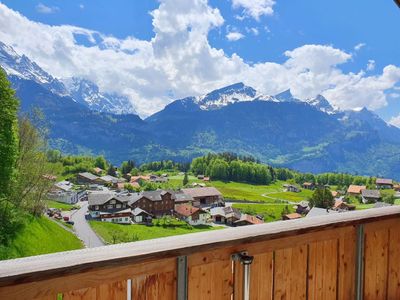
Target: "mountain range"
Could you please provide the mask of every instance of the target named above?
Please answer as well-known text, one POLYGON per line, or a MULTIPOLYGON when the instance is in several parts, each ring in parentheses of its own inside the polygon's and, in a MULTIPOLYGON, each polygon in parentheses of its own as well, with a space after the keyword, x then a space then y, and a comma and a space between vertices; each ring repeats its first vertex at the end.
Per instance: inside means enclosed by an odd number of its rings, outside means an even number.
POLYGON ((26 112, 37 106, 44 112, 50 131, 50 145, 67 153, 79 153, 102 154, 116 164, 123 160, 134 159, 139 162, 166 159, 185 161, 208 152, 218 152, 227 151, 254 156, 262 161, 278 166, 285 166, 305 172, 347 172, 365 175, 393 177, 400 180, 400 129, 388 124, 378 116, 365 108, 359 111, 342 111, 334 107, 321 94, 311 99, 297 99, 287 90, 277 95, 264 95, 253 88, 240 83, 221 88, 201 96, 188 97, 174 101, 160 111, 145 119, 141 119, 135 112, 134 107, 126 96, 102 91, 96 84, 87 79, 78 77, 66 78, 56 78, 46 72, 26 56, 17 54, 12 48, 0 42, 0 65, 6 72, 21 101, 21 111, 26 112))

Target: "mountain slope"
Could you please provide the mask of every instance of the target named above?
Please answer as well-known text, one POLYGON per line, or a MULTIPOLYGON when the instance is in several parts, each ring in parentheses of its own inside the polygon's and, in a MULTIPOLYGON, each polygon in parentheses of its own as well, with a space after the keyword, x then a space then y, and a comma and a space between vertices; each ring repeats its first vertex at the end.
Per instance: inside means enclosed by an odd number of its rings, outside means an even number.
POLYGON ((69 93, 73 99, 82 104, 95 111, 112 113, 115 114, 137 114, 133 106, 128 97, 120 95, 113 93, 102 93, 97 85, 90 81, 82 78, 72 77, 73 78, 64 79, 63 81, 69 93))
POLYGON ((254 156, 265 162, 280 166, 286 166, 305 172, 317 172, 336 171, 393 177, 400 180, 400 129, 389 125, 373 113, 365 109, 358 111, 338 111, 331 106, 328 100, 321 96, 305 100, 296 99, 289 90, 274 96, 263 95, 252 88, 239 83, 216 90, 202 96, 184 98, 173 102, 160 111, 144 120, 133 114, 126 114, 128 103, 118 96, 102 93, 92 82, 76 78, 67 84, 68 88, 26 57, 20 56, 4 44, 0 44, 0 65, 5 68, 21 102, 21 112, 28 112, 38 106, 44 113, 50 129, 51 145, 68 153, 83 153, 102 154, 115 163, 130 159, 140 162, 165 159, 184 161, 211 151, 215 152, 228 151, 254 156))

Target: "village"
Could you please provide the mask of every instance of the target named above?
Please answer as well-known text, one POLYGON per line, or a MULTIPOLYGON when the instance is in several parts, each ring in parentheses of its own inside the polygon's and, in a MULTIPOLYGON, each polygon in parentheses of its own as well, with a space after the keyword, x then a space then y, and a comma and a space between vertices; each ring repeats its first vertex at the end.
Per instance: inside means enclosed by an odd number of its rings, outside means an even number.
MULTIPOLYGON (((268 221, 261 214, 245 212, 239 207, 245 203, 250 207, 258 205, 256 201, 228 199, 218 188, 213 186, 210 177, 199 175, 195 177, 196 181, 179 188, 158 188, 154 190, 142 190, 142 186, 147 183, 156 183, 160 186, 170 181, 170 174, 148 174, 134 175, 128 174, 118 177, 104 174, 104 170, 96 167, 90 172, 77 173, 75 180, 56 182, 47 197, 53 201, 75 206, 68 213, 49 207, 48 215, 74 227, 73 215, 75 209, 83 211, 84 219, 95 228, 96 222, 126 225, 140 225, 153 226, 159 220, 167 218, 181 221, 194 228, 219 228, 261 224, 268 221)), ((400 197, 400 185, 389 179, 377 178, 373 189, 358 185, 351 185, 344 191, 328 185, 320 186, 312 182, 305 182, 301 184, 284 183, 280 185, 283 193, 295 196, 305 191, 310 195, 318 188, 328 189, 332 195, 334 201, 332 206, 324 208, 310 205, 309 199, 300 197, 300 201, 284 201, 280 207, 286 207, 278 219, 289 220, 341 213, 358 209, 360 205, 368 205, 368 209, 394 205, 388 201, 383 201, 383 194, 392 194, 393 198, 400 197)), ((184 173, 180 172, 179 176, 184 177, 184 173)))

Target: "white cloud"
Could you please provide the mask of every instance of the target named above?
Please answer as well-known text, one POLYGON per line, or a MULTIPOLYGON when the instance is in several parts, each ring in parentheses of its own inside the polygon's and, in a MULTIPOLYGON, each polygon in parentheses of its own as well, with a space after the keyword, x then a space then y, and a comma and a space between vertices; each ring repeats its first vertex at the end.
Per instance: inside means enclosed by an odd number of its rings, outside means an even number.
POLYGON ((243 16, 246 16, 251 17, 257 20, 258 21, 262 15, 273 15, 274 12, 273 7, 274 6, 276 2, 273 0, 232 0, 233 9, 234 8, 243 8, 243 16))
POLYGON ((36 11, 43 14, 51 14, 56 12, 59 11, 59 7, 53 6, 47 6, 42 3, 38 3, 40 4, 36 5, 36 11))
POLYGON ((242 33, 238 32, 228 32, 230 33, 226 34, 226 38, 230 41, 237 41, 245 37, 242 33))
POLYGON ((79 7, 82 11, 85 7, 84 4, 80 3, 82 4, 79 4, 79 7))
POLYGON ((392 125, 400 128, 400 114, 396 117, 392 117, 388 123, 392 125))
POLYGON ((249 28, 249 27, 244 28, 246 29, 246 32, 251 33, 256 36, 259 35, 259 31, 258 28, 254 27, 249 28))
POLYGON ((120 39, 87 29, 67 25, 51 26, 32 21, 0 3, 0 40, 14 47, 18 52, 31 58, 47 71, 57 77, 79 76, 90 79, 99 85, 102 90, 119 92, 130 96, 138 112, 143 116, 156 112, 173 100, 191 95, 198 95, 235 82, 242 81, 263 93, 273 95, 290 88, 296 97, 309 98, 321 93, 329 99, 333 105, 345 109, 353 109, 365 106, 372 109, 377 109, 387 104, 387 92, 400 83, 400 68, 393 65, 386 66, 380 75, 368 76, 363 71, 345 73, 339 67, 354 58, 351 54, 331 46, 321 45, 306 45, 285 52, 286 60, 281 64, 267 61, 248 65, 237 53, 229 56, 221 49, 213 48, 209 43, 207 37, 211 29, 221 27, 224 21, 218 9, 210 7, 206 0, 161 0, 158 8, 152 12, 154 37, 148 41, 130 37, 120 39), (86 37, 91 46, 79 44, 75 39, 77 35, 86 37))
POLYGON ((361 50, 362 48, 366 46, 366 44, 364 43, 361 43, 357 44, 355 47, 354 45, 354 50, 357 51, 361 50))
POLYGON ((367 66, 367 70, 370 71, 374 70, 375 68, 375 64, 376 64, 375 60, 368 60, 367 66))

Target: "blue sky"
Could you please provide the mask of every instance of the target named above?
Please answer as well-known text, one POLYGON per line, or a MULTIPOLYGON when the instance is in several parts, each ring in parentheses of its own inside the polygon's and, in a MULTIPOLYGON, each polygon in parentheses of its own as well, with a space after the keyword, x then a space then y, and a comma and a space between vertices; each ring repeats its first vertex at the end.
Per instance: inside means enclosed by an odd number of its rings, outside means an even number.
MULTIPOLYGON (((341 72, 355 83, 351 86, 340 86, 348 79, 334 77, 329 69, 325 85, 310 88, 302 89, 299 82, 289 87, 303 97, 320 92, 336 105, 345 109, 369 106, 386 120, 400 116, 400 85, 397 70, 391 71, 389 75, 382 70, 389 65, 400 67, 400 36, 397 31, 400 26, 400 11, 392 1, 380 1, 340 0, 332 2, 312 0, 303 1, 271 0, 258 1, 272 11, 261 13, 253 3, 257 1, 236 0, 217 1, 193 0, 192 8, 185 7, 183 1, 177 1, 176 7, 166 1, 143 1, 121 0, 117 1, 93 0, 45 1, 1 0, 8 8, 26 17, 29 21, 61 28, 67 24, 100 33, 99 41, 93 34, 95 41, 87 42, 89 34, 85 32, 82 36, 74 32, 75 43, 88 48, 97 46, 105 51, 104 37, 112 37, 119 41, 133 38, 141 46, 135 46, 141 52, 151 44, 153 55, 157 55, 157 49, 161 48, 153 40, 162 41, 162 59, 166 57, 165 50, 178 56, 173 44, 175 39, 187 46, 181 39, 187 38, 187 32, 194 31, 198 40, 208 39, 198 46, 211 49, 209 56, 200 51, 196 60, 204 59, 206 63, 217 56, 213 51, 222 49, 227 72, 243 73, 243 80, 238 76, 217 76, 218 70, 211 74, 204 70, 199 70, 199 76, 188 81, 184 79, 193 75, 184 72, 196 71, 195 67, 181 69, 182 62, 172 61, 172 68, 154 77, 156 81, 169 80, 170 84, 162 84, 153 91, 147 86, 139 90, 151 75, 144 76, 141 82, 131 85, 124 83, 123 89, 137 104, 139 110, 147 105, 151 110, 142 109, 145 115, 160 108, 173 98, 205 92, 209 89, 235 80, 244 81, 256 70, 243 70, 258 64, 271 63, 285 65, 291 57, 298 64, 298 60, 312 60, 316 49, 304 48, 310 56, 303 53, 289 55, 284 53, 310 45, 319 45, 332 48, 349 55, 334 60, 329 67, 341 72), (184 31, 175 32, 164 30, 162 21, 160 28, 153 24, 156 17, 151 12, 157 10, 164 4, 164 12, 174 15, 179 14, 186 15, 198 9, 199 15, 189 21, 184 31), (354 100, 354 105, 349 104, 361 88, 375 86, 374 75, 381 82, 391 77, 390 83, 382 82, 361 96, 366 98, 354 100), (180 88, 189 84, 196 85, 190 89, 180 88), (177 78, 177 73, 182 73, 185 78, 177 78), (203 24, 198 19, 205 20, 203 24)), ((50 60, 46 59, 22 42, 5 35, 6 40, 21 52, 26 53, 47 70, 59 77, 72 74, 88 77, 106 90, 115 85, 108 79, 77 68, 64 73, 55 68, 50 60)), ((273 93, 286 85, 281 80, 274 85, 249 79, 250 83, 265 92, 273 93)), ((263 73, 261 68, 255 68, 264 81, 272 80, 275 74, 268 70, 263 73)), ((326 60, 335 54, 329 48, 330 53, 326 60)), ((168 61, 163 61, 163 65, 170 65, 168 61)), ((138 68, 136 63, 131 69, 138 68)), ((138 73, 132 73, 137 79, 138 73)), ((290 75, 284 74, 285 79, 290 75)))

